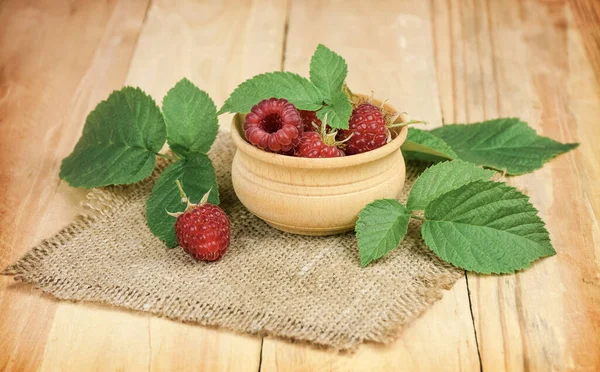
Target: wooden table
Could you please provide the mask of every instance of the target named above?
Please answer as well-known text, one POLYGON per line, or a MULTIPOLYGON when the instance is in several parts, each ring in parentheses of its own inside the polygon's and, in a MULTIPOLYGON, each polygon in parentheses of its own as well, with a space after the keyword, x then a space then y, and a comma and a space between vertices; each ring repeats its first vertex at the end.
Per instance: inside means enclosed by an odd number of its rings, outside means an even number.
MULTIPOLYGON (((7 0, 0 3, 0 262, 2 268, 73 220, 86 191, 69 188, 57 178, 61 160, 70 153, 79 136, 87 113, 113 90, 127 84, 141 87, 159 100, 184 75, 208 92, 219 106, 238 83, 260 72, 284 69, 307 75, 309 58, 320 41, 345 57, 349 65, 348 84, 357 91, 374 91, 415 116, 433 124, 471 122, 502 116, 520 116, 542 134, 564 142, 581 142, 579 149, 557 158, 535 173, 510 179, 510 183, 527 191, 547 224, 558 255, 535 264, 532 268, 513 276, 484 276, 468 273, 436 304, 402 333, 397 342, 387 346, 366 344, 354 354, 338 354, 269 337, 261 338, 190 325, 98 305, 60 302, 8 277, 0 277, 0 371, 40 370, 283 370, 360 370, 512 370, 600 370, 600 128, 600 1, 539 0, 535 1, 489 0, 405 1, 209 1, 43 1, 7 0)), ((219 124, 227 130, 231 116, 223 115, 219 124)))

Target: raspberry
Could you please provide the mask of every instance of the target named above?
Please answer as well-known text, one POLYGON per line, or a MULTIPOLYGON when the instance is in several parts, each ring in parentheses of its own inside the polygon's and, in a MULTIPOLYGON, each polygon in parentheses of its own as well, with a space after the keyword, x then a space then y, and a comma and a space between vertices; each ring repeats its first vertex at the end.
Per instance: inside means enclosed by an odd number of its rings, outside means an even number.
POLYGON ((294 155, 298 157, 315 158, 328 158, 345 156, 344 151, 335 145, 328 145, 321 137, 319 133, 315 132, 304 132, 300 138, 300 143, 298 146, 294 155))
POLYGON ((318 127, 320 127, 322 123, 320 119, 318 119, 318 118, 315 111, 299 110, 300 115, 303 123, 304 131, 315 131, 316 129, 313 123, 318 127))
POLYGON ((388 130, 386 126, 386 120, 383 114, 379 108, 369 103, 363 103, 354 109, 349 121, 349 129, 340 131, 340 140, 347 140, 346 149, 346 154, 351 155, 370 151, 380 147, 387 143, 388 135, 388 130))
POLYGON ((302 133, 298 147, 297 147, 294 155, 298 157, 315 158, 328 158, 345 156, 345 152, 338 147, 344 142, 336 142, 337 131, 327 133, 329 127, 325 124, 327 119, 326 115, 323 121, 318 128, 320 132, 310 131, 302 133))
POLYGON ((295 106, 284 99, 271 98, 260 102, 251 109, 251 112, 246 115, 244 126, 245 135, 247 140, 254 145, 266 151, 278 153, 285 153, 295 148, 298 144, 300 135, 303 131, 303 124, 299 113, 295 106))
POLYGON ((177 238, 180 246, 189 254, 198 260, 209 261, 214 261, 219 259, 225 254, 230 242, 230 223, 227 216, 223 210, 217 206, 207 203, 185 212, 177 218, 175 226, 177 238))
POLYGON ((202 198, 201 202, 197 205, 190 203, 184 193, 180 183, 176 181, 182 195, 182 200, 187 203, 187 207, 184 212, 168 214, 177 217, 175 228, 177 239, 180 246, 189 254, 197 260, 208 261, 215 261, 221 258, 225 254, 230 243, 230 223, 228 217, 222 209, 215 205, 206 202, 210 191, 202 198))

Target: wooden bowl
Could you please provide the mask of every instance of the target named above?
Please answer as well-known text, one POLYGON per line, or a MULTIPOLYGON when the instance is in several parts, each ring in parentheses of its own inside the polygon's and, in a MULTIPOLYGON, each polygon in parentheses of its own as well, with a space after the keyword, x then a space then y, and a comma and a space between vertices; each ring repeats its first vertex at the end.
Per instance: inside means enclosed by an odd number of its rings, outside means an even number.
MULTIPOLYGON (((234 189, 239 199, 247 209, 270 225, 280 230, 297 234, 310 235, 330 235, 353 230, 359 212, 369 203, 377 199, 399 197, 405 181, 405 164, 400 147, 407 137, 407 127, 392 128, 392 140, 382 147, 366 153, 337 158, 312 159, 295 157, 270 153, 255 147, 245 140, 243 129, 244 115, 236 114, 232 122, 231 134, 237 149, 232 166, 232 180, 234 189)), ((388 112, 398 112, 392 105, 386 104, 383 108, 388 112)), ((373 104, 380 105, 381 101, 373 100, 373 104)))

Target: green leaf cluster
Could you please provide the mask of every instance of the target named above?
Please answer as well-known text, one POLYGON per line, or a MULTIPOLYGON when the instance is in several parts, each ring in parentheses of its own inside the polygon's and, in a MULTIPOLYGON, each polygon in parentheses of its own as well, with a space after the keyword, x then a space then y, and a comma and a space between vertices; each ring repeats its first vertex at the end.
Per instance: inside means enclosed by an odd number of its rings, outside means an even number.
POLYGON ((500 118, 472 124, 456 124, 448 125, 428 131, 410 128, 406 143, 401 147, 408 159, 414 159, 435 162, 446 160, 459 159, 490 168, 505 172, 510 175, 517 175, 527 173, 542 167, 545 162, 560 154, 576 148, 579 144, 573 143, 564 144, 546 137, 540 136, 524 122, 516 118, 500 118))
POLYGON ((457 160, 440 163, 429 168, 416 180, 410 192, 406 207, 394 200, 378 200, 366 206, 359 215, 356 228, 361 264, 365 266, 396 248, 405 235, 411 217, 422 221, 421 234, 428 247, 443 260, 465 269, 481 273, 511 273, 529 266, 534 260, 555 254, 547 231, 535 208, 530 203, 528 197, 506 183, 489 181, 494 171, 482 169, 470 163, 457 160), (422 217, 414 211, 423 211, 422 217))
MULTIPOLYGON (((421 235, 430 249, 442 259, 464 269, 484 273, 509 273, 525 268, 538 258, 555 254, 547 230, 527 196, 507 184, 490 180, 495 172, 478 166, 504 171, 508 174, 523 174, 539 168, 551 158, 574 148, 578 144, 564 144, 538 135, 525 123, 516 118, 501 118, 468 125, 454 124, 428 131, 411 128, 402 149, 407 158, 437 163, 425 171, 414 183, 405 206, 393 199, 378 200, 366 206, 359 214, 356 229, 361 265, 366 266, 398 247, 408 230, 411 219, 422 220, 421 235)), ((313 110, 333 128, 347 129, 352 109, 344 84, 348 71, 344 58, 320 44, 310 61, 310 80, 289 72, 274 72, 258 75, 240 84, 218 112, 212 99, 187 79, 182 79, 164 97, 161 109, 151 97, 138 88, 126 87, 114 92, 88 115, 81 138, 70 155, 63 160, 59 176, 72 186, 87 188, 137 183, 154 172, 157 156, 170 158, 172 162, 159 177, 146 204, 147 223, 152 232, 170 247, 177 245, 173 219, 165 211, 176 212, 184 210, 175 181, 180 180, 192 202, 197 202, 210 190, 209 201, 218 205, 219 198, 215 169, 207 155, 218 133, 218 114, 226 112, 248 112, 261 100, 273 97, 286 99, 302 110, 313 110), (159 153, 167 142, 174 156, 159 153)))
POLYGON ((184 77, 171 89, 163 99, 162 112, 153 99, 138 88, 126 87, 114 92, 88 115, 81 138, 70 155, 64 159, 61 166, 60 177, 72 186, 88 188, 136 183, 151 175, 155 167, 157 156, 169 157, 159 153, 167 141, 176 156, 157 181, 147 202, 146 211, 147 222, 152 232, 170 247, 177 245, 174 229, 174 219, 165 211, 176 212, 184 209, 175 181, 179 179, 190 199, 196 202, 210 189, 209 202, 219 204, 218 190, 214 168, 206 153, 210 150, 218 131, 218 123, 216 106, 209 96, 184 77))
POLYGON ((310 80, 290 72, 273 72, 257 75, 241 83, 232 93, 218 112, 220 114, 227 112, 236 113, 247 113, 260 101, 270 98, 285 98, 301 110, 317 111, 317 115, 322 121, 327 114, 327 123, 334 128, 347 129, 349 120, 352 110, 351 102, 343 89, 344 82, 347 76, 347 64, 343 58, 320 43, 311 59, 310 66, 310 80))

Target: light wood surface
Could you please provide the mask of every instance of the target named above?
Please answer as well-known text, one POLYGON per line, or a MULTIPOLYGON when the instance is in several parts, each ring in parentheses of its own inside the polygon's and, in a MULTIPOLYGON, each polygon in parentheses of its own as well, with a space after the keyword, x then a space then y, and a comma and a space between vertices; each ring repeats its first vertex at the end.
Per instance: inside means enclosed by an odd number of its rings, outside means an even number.
MULTIPOLYGON (((113 90, 125 84, 138 85, 158 99, 183 75, 211 94, 219 106, 238 83, 254 74, 283 68, 307 75, 309 58, 320 41, 344 56, 349 63, 349 85, 358 91, 375 90, 377 96, 388 98, 398 107, 437 126, 445 123, 474 121, 501 116, 520 116, 540 133, 565 142, 581 142, 580 149, 555 159, 535 173, 509 179, 510 183, 528 192, 546 222, 558 255, 535 264, 532 268, 513 276, 481 276, 467 273, 439 302, 401 333, 398 341, 388 346, 365 344, 354 354, 339 354, 269 337, 261 338, 180 323, 105 306, 60 302, 8 277, 0 277, 0 371, 43 370, 263 370, 267 371, 374 370, 538 370, 600 370, 600 146, 600 70, 600 8, 595 0, 473 1, 252 1, 203 2, 189 1, 0 1, 0 258, 2 268, 16 259, 31 246, 65 226, 77 213, 84 191, 68 188, 57 176, 60 163, 77 141, 87 112, 113 90)), ((222 115, 220 125, 227 131, 232 115, 222 115)))

